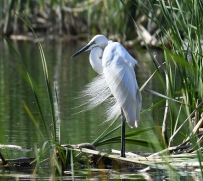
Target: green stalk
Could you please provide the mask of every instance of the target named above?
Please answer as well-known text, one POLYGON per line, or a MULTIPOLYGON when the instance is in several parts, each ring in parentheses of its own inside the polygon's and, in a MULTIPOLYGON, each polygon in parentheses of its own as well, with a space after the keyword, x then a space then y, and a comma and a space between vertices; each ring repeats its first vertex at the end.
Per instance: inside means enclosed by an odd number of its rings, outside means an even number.
POLYGON ((40 115, 41 116, 45 131, 47 137, 49 140, 49 136, 45 123, 45 121, 42 111, 39 101, 39 100, 34 87, 32 81, 28 72, 24 63, 22 59, 18 53, 7 38, 6 36, 2 35, 9 45, 9 46, 13 51, 16 55, 20 61, 25 71, 29 81, 30 85, 36 101, 37 105, 40 115))
MULTIPOLYGON (((51 88, 51 85, 49 79, 47 66, 45 57, 43 49, 41 44, 38 38, 29 21, 25 15, 25 20, 20 16, 14 12, 15 14, 16 15, 31 29, 37 40, 40 52, 42 64, 45 80, 47 90, 48 94, 50 108, 51 110, 53 130, 54 134, 53 135, 53 140, 57 141, 56 140, 56 123, 55 114, 54 105, 53 96, 51 88)), ((45 126, 45 123, 43 119, 43 123, 45 126)))

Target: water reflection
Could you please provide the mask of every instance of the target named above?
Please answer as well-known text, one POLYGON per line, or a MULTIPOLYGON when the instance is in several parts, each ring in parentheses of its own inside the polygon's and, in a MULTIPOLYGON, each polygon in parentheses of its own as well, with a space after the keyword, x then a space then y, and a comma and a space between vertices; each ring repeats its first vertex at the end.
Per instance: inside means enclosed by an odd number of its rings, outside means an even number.
MULTIPOLYGON (((77 106, 77 102, 74 98, 81 89, 96 76, 89 63, 89 53, 85 53, 82 55, 70 60, 70 56, 83 45, 71 42, 63 43, 43 43, 43 48, 47 63, 49 74, 53 87, 55 86, 57 90, 59 102, 59 111, 61 122, 61 143, 71 143, 73 144, 85 142, 91 142, 97 138, 106 128, 108 124, 101 124, 104 120, 100 115, 102 114, 99 107, 91 111, 85 113, 75 114, 73 107, 77 106)), ((1 55, 0 64, 0 128, 0 142, 3 144, 14 144, 33 148, 35 144, 39 148, 47 138, 41 138, 36 125, 32 122, 23 105, 24 102, 38 122, 43 133, 45 134, 37 106, 36 107, 35 99, 21 64, 18 58, 8 46, 7 43, 2 41, 0 44, 1 55)), ((17 49, 35 85, 41 107, 49 129, 51 121, 49 105, 44 78, 39 50, 37 44, 30 42, 12 42, 13 46, 17 49)), ((137 70, 137 79, 140 86, 150 77, 153 72, 151 67, 153 67, 149 55, 143 50, 129 49, 130 53, 138 60, 140 66, 137 70)), ((158 98, 147 93, 143 92, 143 110, 158 100, 158 98)), ((153 125, 151 112, 148 112, 141 116, 141 127, 153 125)), ((154 90, 158 90, 162 88, 158 85, 155 78, 148 83, 147 87, 154 90)), ((134 150, 138 151, 136 146, 129 145, 125 150, 134 150)), ((116 144, 114 145, 110 145, 104 148, 110 148, 119 149, 120 145, 116 144)), ((163 113, 154 113, 154 115, 157 119, 163 113)), ((129 127, 126 131, 132 131, 129 127)), ((119 120, 117 124, 121 124, 119 120)), ((120 134, 119 132, 114 134, 120 134)), ((30 153, 33 157, 33 153, 30 153)))

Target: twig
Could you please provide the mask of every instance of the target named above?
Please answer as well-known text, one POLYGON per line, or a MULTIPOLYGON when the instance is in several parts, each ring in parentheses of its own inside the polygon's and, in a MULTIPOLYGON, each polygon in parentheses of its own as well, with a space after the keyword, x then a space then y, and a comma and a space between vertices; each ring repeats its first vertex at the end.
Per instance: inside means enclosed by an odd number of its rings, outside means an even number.
POLYGON ((181 146, 170 147, 163 150, 159 152, 153 154, 148 157, 153 157, 165 154, 165 153, 170 152, 170 153, 177 150, 182 149, 180 150, 185 149, 186 149, 190 147, 192 145, 179 145, 181 146))
POLYGON ((147 93, 153 94, 159 97, 163 97, 162 98, 176 102, 180 104, 186 105, 188 105, 184 103, 175 99, 169 97, 157 92, 150 89, 146 89, 145 87, 144 91, 149 92, 147 93))
POLYGON ((193 129, 193 130, 183 143, 180 144, 180 146, 184 145, 190 140, 191 136, 197 134, 200 127, 202 126, 203 122, 203 116, 198 122, 194 128, 193 129))
POLYGON ((196 110, 197 109, 202 106, 203 102, 201 102, 196 108, 189 116, 180 126, 170 138, 169 141, 169 147, 170 147, 172 142, 174 138, 179 132, 185 123, 195 114, 196 110))
POLYGON ((187 150, 187 153, 196 153, 198 150, 201 150, 202 151, 202 148, 201 147, 199 148, 198 143, 200 143, 200 141, 202 141, 203 136, 202 136, 197 140, 197 144, 194 145, 192 148, 189 149, 189 150, 187 150), (198 146, 198 147, 197 146, 198 146), (198 148, 198 149, 197 149, 198 148))
POLYGON ((186 141, 188 141, 192 135, 193 135, 197 134, 200 127, 202 126, 203 122, 203 117, 201 117, 201 118, 193 129, 192 133, 187 137, 186 141))
MULTIPOLYGON (((168 121, 169 105, 169 101, 167 98, 165 106, 164 117, 162 125, 162 134, 163 140, 166 145, 168 144, 167 129, 168 121)), ((157 64, 161 66, 165 74, 166 86, 166 94, 168 97, 169 93, 169 81, 168 74, 165 67, 161 64, 159 62, 156 58, 155 56, 154 58, 157 64)))
POLYGON ((6 161, 0 151, 0 158, 2 161, 4 166, 5 165, 7 164, 7 161, 6 161))
MULTIPOLYGON (((166 99, 165 111, 164 112, 164 117, 162 125, 162 137, 165 144, 167 145, 168 141, 167 134, 168 116, 169 110, 169 101, 170 100, 166 99)), ((169 81, 168 74, 166 70, 165 66, 156 59, 156 55, 154 55, 154 60, 156 61, 157 67, 161 67, 163 70, 165 74, 166 86, 166 94, 168 97, 169 91, 169 81)))
MULTIPOLYGON (((195 127, 197 123, 199 115, 199 112, 196 110, 194 118, 194 123, 193 121, 194 127, 195 127)), ((196 106, 197 108, 199 101, 199 100, 197 99, 196 106)))

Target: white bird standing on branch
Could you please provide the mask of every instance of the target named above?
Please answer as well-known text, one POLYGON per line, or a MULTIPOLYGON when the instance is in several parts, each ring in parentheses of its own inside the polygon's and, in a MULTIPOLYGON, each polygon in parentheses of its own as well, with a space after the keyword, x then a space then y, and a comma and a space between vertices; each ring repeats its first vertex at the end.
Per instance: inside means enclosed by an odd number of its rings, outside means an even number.
POLYGON ((111 107, 108 111, 110 119, 117 116, 121 114, 122 116, 121 142, 121 157, 125 157, 125 123, 126 121, 131 128, 137 127, 140 119, 140 114, 142 99, 142 97, 136 80, 135 67, 138 63, 127 51, 121 44, 117 42, 109 41, 105 36, 101 35, 95 35, 89 43, 71 57, 72 58, 85 51, 91 50, 89 60, 90 58, 90 63, 93 69, 99 74, 98 78, 94 79, 92 83, 89 84, 84 92, 84 94, 88 95, 92 98, 89 102, 93 104, 88 108, 90 109, 98 105, 109 99, 111 107), (111 93, 113 96, 113 101, 114 105, 112 107, 112 100, 111 93))

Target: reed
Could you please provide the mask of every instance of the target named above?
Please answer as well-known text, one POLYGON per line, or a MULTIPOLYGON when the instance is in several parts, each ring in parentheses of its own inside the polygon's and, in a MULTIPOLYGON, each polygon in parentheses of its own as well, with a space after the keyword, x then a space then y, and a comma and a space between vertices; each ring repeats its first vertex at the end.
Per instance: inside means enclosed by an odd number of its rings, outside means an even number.
POLYGON ((60 140, 60 132, 59 134, 60 128, 60 123, 56 114, 55 102, 56 102, 58 107, 58 100, 57 93, 55 88, 52 88, 52 85, 49 78, 48 70, 44 53, 42 46, 34 30, 27 17, 27 16, 22 17, 16 13, 14 12, 17 17, 21 20, 30 28, 34 35, 36 39, 39 48, 39 52, 41 56, 41 60, 42 68, 44 75, 44 80, 45 86, 47 93, 47 97, 49 101, 49 105, 48 105, 51 117, 51 123, 50 120, 45 120, 44 114, 44 110, 42 108, 36 89, 37 89, 36 84, 32 83, 35 82, 31 77, 20 54, 19 54, 15 48, 10 42, 8 38, 4 35, 2 35, 3 37, 7 42, 9 46, 13 51, 18 58, 23 68, 20 73, 24 76, 25 79, 29 84, 36 102, 39 113, 41 117, 41 121, 44 127, 43 128, 39 128, 38 126, 38 122, 30 111, 26 103, 24 103, 24 107, 33 122, 36 126, 43 140, 46 140, 40 151, 41 152, 36 152, 36 158, 34 162, 35 162, 37 163, 34 171, 35 174, 36 172, 40 166, 42 161, 47 154, 49 154, 51 158, 49 158, 52 171, 51 173, 52 177, 55 177, 55 165, 60 175, 62 174, 61 169, 62 171, 61 166, 59 163, 60 161, 64 163, 65 165, 65 162, 64 155, 61 155, 61 149, 65 150, 59 146, 60 140), (51 126, 51 131, 49 132, 48 133, 47 122, 49 122, 51 126), (45 131, 45 135, 41 134, 43 129, 45 131), (57 153, 58 153, 59 157, 57 157, 57 153))
MULTIPOLYGON (((187 137, 187 141, 191 143, 191 147, 198 151, 196 153, 196 157, 199 162, 200 169, 202 170, 201 146, 197 143, 198 131, 194 132, 196 126, 200 128, 201 123, 202 103, 202 93, 201 89, 202 85, 202 28, 202 9, 203 5, 201 1, 164 1, 160 0, 156 1, 148 0, 146 6, 146 2, 135 3, 131 0, 132 4, 142 12, 146 23, 150 23, 155 29, 154 36, 161 41, 159 47, 163 50, 164 56, 164 60, 157 60, 153 58, 152 59, 157 66, 156 67, 163 65, 162 69, 165 73, 165 77, 157 71, 165 82, 164 87, 166 96, 170 97, 166 102, 165 107, 166 105, 165 113, 166 117, 163 118, 162 132, 163 142, 168 146, 173 146, 175 143, 171 141, 179 135, 184 135, 182 138, 183 143, 181 145, 185 143, 184 139, 187 137), (175 99, 182 103, 178 104, 170 100, 171 98, 175 99), (171 131, 167 132, 169 125, 171 131)), ((133 20, 141 37, 143 37, 144 44, 150 52, 149 42, 148 44, 140 27, 143 27, 134 20, 133 20)), ((148 31, 149 35, 153 32, 148 31)))

